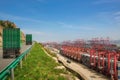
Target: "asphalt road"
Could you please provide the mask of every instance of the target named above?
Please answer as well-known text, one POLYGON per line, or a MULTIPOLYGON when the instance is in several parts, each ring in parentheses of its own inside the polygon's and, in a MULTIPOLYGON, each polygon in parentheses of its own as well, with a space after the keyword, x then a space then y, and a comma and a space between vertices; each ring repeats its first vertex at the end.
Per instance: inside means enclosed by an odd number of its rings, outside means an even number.
MULTIPOLYGON (((11 58, 5 59, 3 57, 3 51, 1 46, 0 49, 0 71, 1 71, 14 60, 15 60, 15 58, 11 58)), ((23 45, 21 49, 22 52, 24 52, 27 48, 31 46, 32 45, 23 45)))

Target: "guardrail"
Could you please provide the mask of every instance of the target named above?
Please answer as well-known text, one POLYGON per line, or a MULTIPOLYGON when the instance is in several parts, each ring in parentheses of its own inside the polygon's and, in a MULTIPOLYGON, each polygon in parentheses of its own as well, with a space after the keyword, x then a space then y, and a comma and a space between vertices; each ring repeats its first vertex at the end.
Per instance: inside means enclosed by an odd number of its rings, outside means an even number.
POLYGON ((26 56, 29 52, 32 47, 31 45, 29 48, 28 47, 26 51, 25 51, 17 58, 6 67, 0 72, 0 80, 4 80, 8 77, 7 76, 11 75, 11 80, 14 80, 14 69, 20 62, 20 68, 22 68, 22 60, 24 57, 26 61, 26 56))

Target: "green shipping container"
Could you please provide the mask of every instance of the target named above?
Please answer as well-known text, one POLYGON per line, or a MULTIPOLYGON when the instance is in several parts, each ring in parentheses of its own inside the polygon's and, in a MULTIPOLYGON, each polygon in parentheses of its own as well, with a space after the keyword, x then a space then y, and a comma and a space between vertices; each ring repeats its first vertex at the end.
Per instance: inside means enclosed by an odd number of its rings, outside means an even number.
POLYGON ((32 34, 26 34, 26 45, 31 45, 32 43, 32 34))
POLYGON ((21 47, 20 34, 20 29, 18 28, 7 28, 3 29, 3 49, 17 49, 21 47))
POLYGON ((11 54, 16 56, 17 53, 17 57, 19 53, 20 54, 21 42, 21 38, 20 34, 21 36, 20 32, 20 28, 7 28, 3 29, 3 57, 7 57, 11 55, 11 54))

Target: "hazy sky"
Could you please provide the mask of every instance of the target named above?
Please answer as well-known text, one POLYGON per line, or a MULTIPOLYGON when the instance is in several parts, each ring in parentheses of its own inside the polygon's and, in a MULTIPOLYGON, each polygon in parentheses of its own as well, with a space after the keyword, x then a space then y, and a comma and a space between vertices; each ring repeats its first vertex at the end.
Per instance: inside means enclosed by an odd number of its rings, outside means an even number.
POLYGON ((23 32, 28 33, 32 33, 33 35, 34 40, 41 41, 61 41, 66 40, 85 39, 89 39, 97 37, 105 37, 103 38, 109 37, 112 39, 120 39, 120 0, 0 0, 0 19, 5 20, 9 20, 13 22, 19 27, 20 27, 23 32))

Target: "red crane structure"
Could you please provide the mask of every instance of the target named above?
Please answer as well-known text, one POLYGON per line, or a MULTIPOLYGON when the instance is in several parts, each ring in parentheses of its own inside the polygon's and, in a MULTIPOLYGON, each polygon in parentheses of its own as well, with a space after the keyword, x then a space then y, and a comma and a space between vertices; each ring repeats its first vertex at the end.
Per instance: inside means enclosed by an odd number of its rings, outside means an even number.
POLYGON ((80 39, 73 41, 65 41, 62 43, 60 53, 67 57, 82 63, 83 64, 107 76, 110 76, 114 78, 114 80, 117 80, 118 78, 118 72, 117 67, 118 67, 117 63, 120 59, 120 50, 118 50, 116 45, 115 44, 111 44, 109 38, 104 39, 102 38, 93 38, 92 40, 86 41, 82 39, 80 39))

